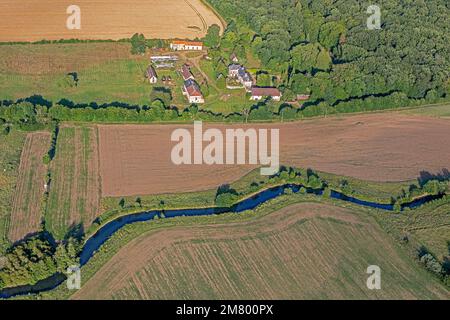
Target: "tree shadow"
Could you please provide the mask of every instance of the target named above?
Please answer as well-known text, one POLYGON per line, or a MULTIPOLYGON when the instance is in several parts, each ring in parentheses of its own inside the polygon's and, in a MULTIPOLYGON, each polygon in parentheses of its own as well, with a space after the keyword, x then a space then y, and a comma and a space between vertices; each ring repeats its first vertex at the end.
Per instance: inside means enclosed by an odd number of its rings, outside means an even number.
POLYGON ((130 110, 134 110, 138 111, 145 108, 149 108, 146 106, 131 105, 127 103, 117 101, 113 101, 108 103, 99 104, 95 102, 85 103, 76 103, 66 98, 63 98, 57 102, 57 104, 71 109, 76 109, 74 108, 81 109, 85 108, 100 109, 104 109, 110 107, 114 107, 126 109, 130 110))
POLYGON ((39 239, 47 241, 54 248, 56 248, 57 244, 57 242, 51 233, 45 230, 43 231, 33 232, 29 233, 23 237, 23 238, 15 242, 13 242, 10 248, 13 248, 23 243, 25 243, 32 239, 38 238, 39 239))
POLYGON ((31 96, 26 98, 20 99, 17 100, 16 103, 27 102, 31 103, 34 106, 41 105, 39 106, 44 106, 48 108, 52 107, 53 103, 50 101, 46 99, 41 95, 33 95, 31 96))
POLYGON ((447 168, 443 168, 440 172, 436 173, 432 173, 428 171, 421 171, 419 176, 417 179, 420 186, 421 187, 423 187, 427 182, 431 180, 446 181, 450 180, 450 172, 447 168))
POLYGON ((225 185, 221 185, 217 190, 216 195, 216 199, 219 195, 224 194, 228 194, 239 195, 237 191, 235 189, 231 188, 229 184, 223 184, 225 185))
POLYGON ((82 223, 77 223, 79 224, 72 224, 67 232, 64 237, 65 242, 66 241, 70 239, 75 239, 79 241, 83 240, 85 236, 85 232, 84 227, 82 223))

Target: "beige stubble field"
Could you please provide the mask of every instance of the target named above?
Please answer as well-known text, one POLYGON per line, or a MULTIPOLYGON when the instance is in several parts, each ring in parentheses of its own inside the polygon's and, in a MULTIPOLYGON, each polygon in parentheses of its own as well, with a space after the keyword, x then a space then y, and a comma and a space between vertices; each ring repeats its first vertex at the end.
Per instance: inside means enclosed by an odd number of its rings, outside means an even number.
MULTIPOLYGON (((251 128, 280 128, 280 160, 282 164, 313 169, 366 180, 379 181, 404 181, 417 178, 422 171, 437 173, 450 167, 450 120, 404 115, 397 113, 381 113, 379 114, 359 115, 302 121, 293 123, 259 125, 205 125, 205 128, 214 127, 223 129, 228 127, 251 128)), ((253 168, 249 166, 240 166, 174 165, 170 159, 171 150, 175 143, 171 142, 171 133, 179 127, 192 129, 192 125, 99 125, 100 168, 103 196, 124 196, 195 191, 210 189, 237 179, 253 168)))
POLYGON ((124 1, 112 0, 79 0, 75 2, 66 0, 59 1, 45 0, 1 0, 0 5, 0 42, 72 39, 116 39, 129 38, 136 32, 142 33, 148 38, 168 39, 173 38, 190 38, 203 37, 206 33, 208 26, 216 24, 222 27, 220 19, 207 7, 199 0, 130 0, 124 1), (72 4, 78 5, 81 10, 81 30, 67 30, 66 21, 69 16, 65 11, 72 4))

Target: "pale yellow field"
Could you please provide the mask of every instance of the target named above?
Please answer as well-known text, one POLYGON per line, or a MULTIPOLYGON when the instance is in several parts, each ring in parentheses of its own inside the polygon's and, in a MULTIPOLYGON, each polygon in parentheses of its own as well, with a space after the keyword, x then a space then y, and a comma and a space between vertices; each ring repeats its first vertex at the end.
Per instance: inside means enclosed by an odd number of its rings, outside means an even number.
POLYGON ((142 33, 148 38, 168 39, 173 38, 190 38, 203 37, 206 33, 208 26, 215 24, 223 27, 219 18, 199 0, 109 0, 79 0, 75 2, 68 0, 0 0, 0 42, 19 41, 28 41, 70 39, 111 39, 115 40, 130 37, 137 32, 142 33), (67 30, 66 21, 69 16, 66 12, 67 8, 75 3, 81 10, 81 30, 67 30))

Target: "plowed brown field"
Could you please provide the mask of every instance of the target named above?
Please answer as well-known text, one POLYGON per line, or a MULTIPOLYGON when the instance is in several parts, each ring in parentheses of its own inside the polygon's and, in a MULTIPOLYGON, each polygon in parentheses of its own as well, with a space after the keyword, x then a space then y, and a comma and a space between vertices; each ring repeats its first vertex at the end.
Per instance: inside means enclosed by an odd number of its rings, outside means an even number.
POLYGON ((371 218, 348 209, 315 203, 302 203, 287 207, 257 220, 221 225, 208 225, 192 227, 177 227, 150 232, 139 237, 126 245, 74 294, 73 299, 381 299, 448 298, 448 291, 399 251, 392 241, 371 218), (370 290, 366 287, 367 267, 374 264, 382 269, 382 290, 370 290))
MULTIPOLYGON (((280 128, 280 163, 323 171, 373 181, 403 181, 417 178, 423 170, 433 173, 450 168, 450 120, 406 115, 395 113, 379 113, 381 114, 359 115, 310 120, 292 123, 259 125, 209 125, 204 128, 213 126, 222 129, 233 127, 238 128, 280 128)), ((170 157, 172 148, 175 144, 170 141, 172 132, 181 127, 192 129, 193 126, 161 125, 103 125, 99 127, 100 141, 100 168, 102 180, 103 196, 111 196, 140 195, 162 193, 171 193, 212 189, 223 183, 234 181, 250 170, 251 166, 223 166, 189 165, 177 166, 173 164, 170 157)))
POLYGON ((15 191, 9 231, 9 239, 14 242, 22 239, 27 235, 38 231, 40 227, 43 211, 42 205, 47 173, 47 166, 43 162, 43 158, 50 148, 51 136, 50 132, 37 132, 28 134, 22 152, 20 164, 18 182, 15 191))
POLYGON ((0 41, 4 42, 15 41, 28 41, 70 39, 115 39, 129 38, 136 32, 142 33, 148 38, 166 39, 173 38, 200 38, 205 35, 209 26, 215 24, 222 26, 220 19, 207 7, 199 0, 109 0, 79 0, 75 2, 67 0, 56 1, 52 0, 1 0, 0 5, 0 41), (66 21, 70 15, 66 13, 67 8, 75 3, 81 10, 81 30, 69 30, 66 26, 66 21))

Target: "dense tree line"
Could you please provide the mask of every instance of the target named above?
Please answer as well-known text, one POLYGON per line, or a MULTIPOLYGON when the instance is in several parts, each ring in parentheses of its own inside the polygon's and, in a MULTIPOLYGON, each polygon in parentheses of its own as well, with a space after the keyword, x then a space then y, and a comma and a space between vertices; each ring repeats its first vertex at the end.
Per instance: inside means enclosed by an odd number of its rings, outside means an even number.
POLYGON ((221 41, 221 48, 230 48, 244 57, 249 50, 260 58, 264 68, 282 75, 283 83, 279 84, 287 99, 297 94, 311 93, 311 106, 323 103, 327 106, 338 106, 342 103, 350 103, 350 109, 355 102, 371 97, 378 98, 388 97, 395 93, 407 103, 409 98, 424 101, 435 101, 441 98, 450 98, 450 3, 446 0, 411 1, 403 0, 382 0, 377 3, 381 9, 381 30, 369 30, 366 23, 368 16, 367 9, 370 3, 363 0, 275 0, 271 1, 261 0, 246 1, 238 0, 209 0, 213 5, 230 23, 221 41))
POLYGON ((353 99, 349 101, 344 101, 332 106, 324 102, 311 105, 307 108, 299 109, 288 104, 279 104, 268 100, 256 103, 251 108, 245 109, 239 113, 223 114, 201 109, 196 105, 192 105, 183 110, 166 104, 171 98, 169 93, 161 91, 156 91, 151 93, 153 100, 150 105, 138 106, 131 106, 127 104, 118 103, 99 105, 95 103, 78 105, 61 101, 56 104, 43 105, 34 103, 28 101, 0 103, 0 125, 2 133, 9 133, 9 125, 13 124, 28 130, 37 129, 51 125, 53 121, 105 122, 138 122, 142 123, 161 122, 183 122, 195 120, 223 122, 253 122, 276 121, 287 121, 317 116, 323 116, 340 113, 363 112, 418 105, 434 102, 426 99, 409 99, 405 94, 396 92, 383 97, 368 96, 361 99, 353 99))
POLYGON ((25 285, 35 284, 39 281, 51 276, 56 273, 64 273, 69 266, 78 264, 78 255, 80 248, 80 244, 77 240, 71 239, 61 243, 56 244, 44 234, 39 235, 24 241, 10 248, 5 256, 5 262, 3 266, 0 270, 0 288, 7 288, 25 285))

